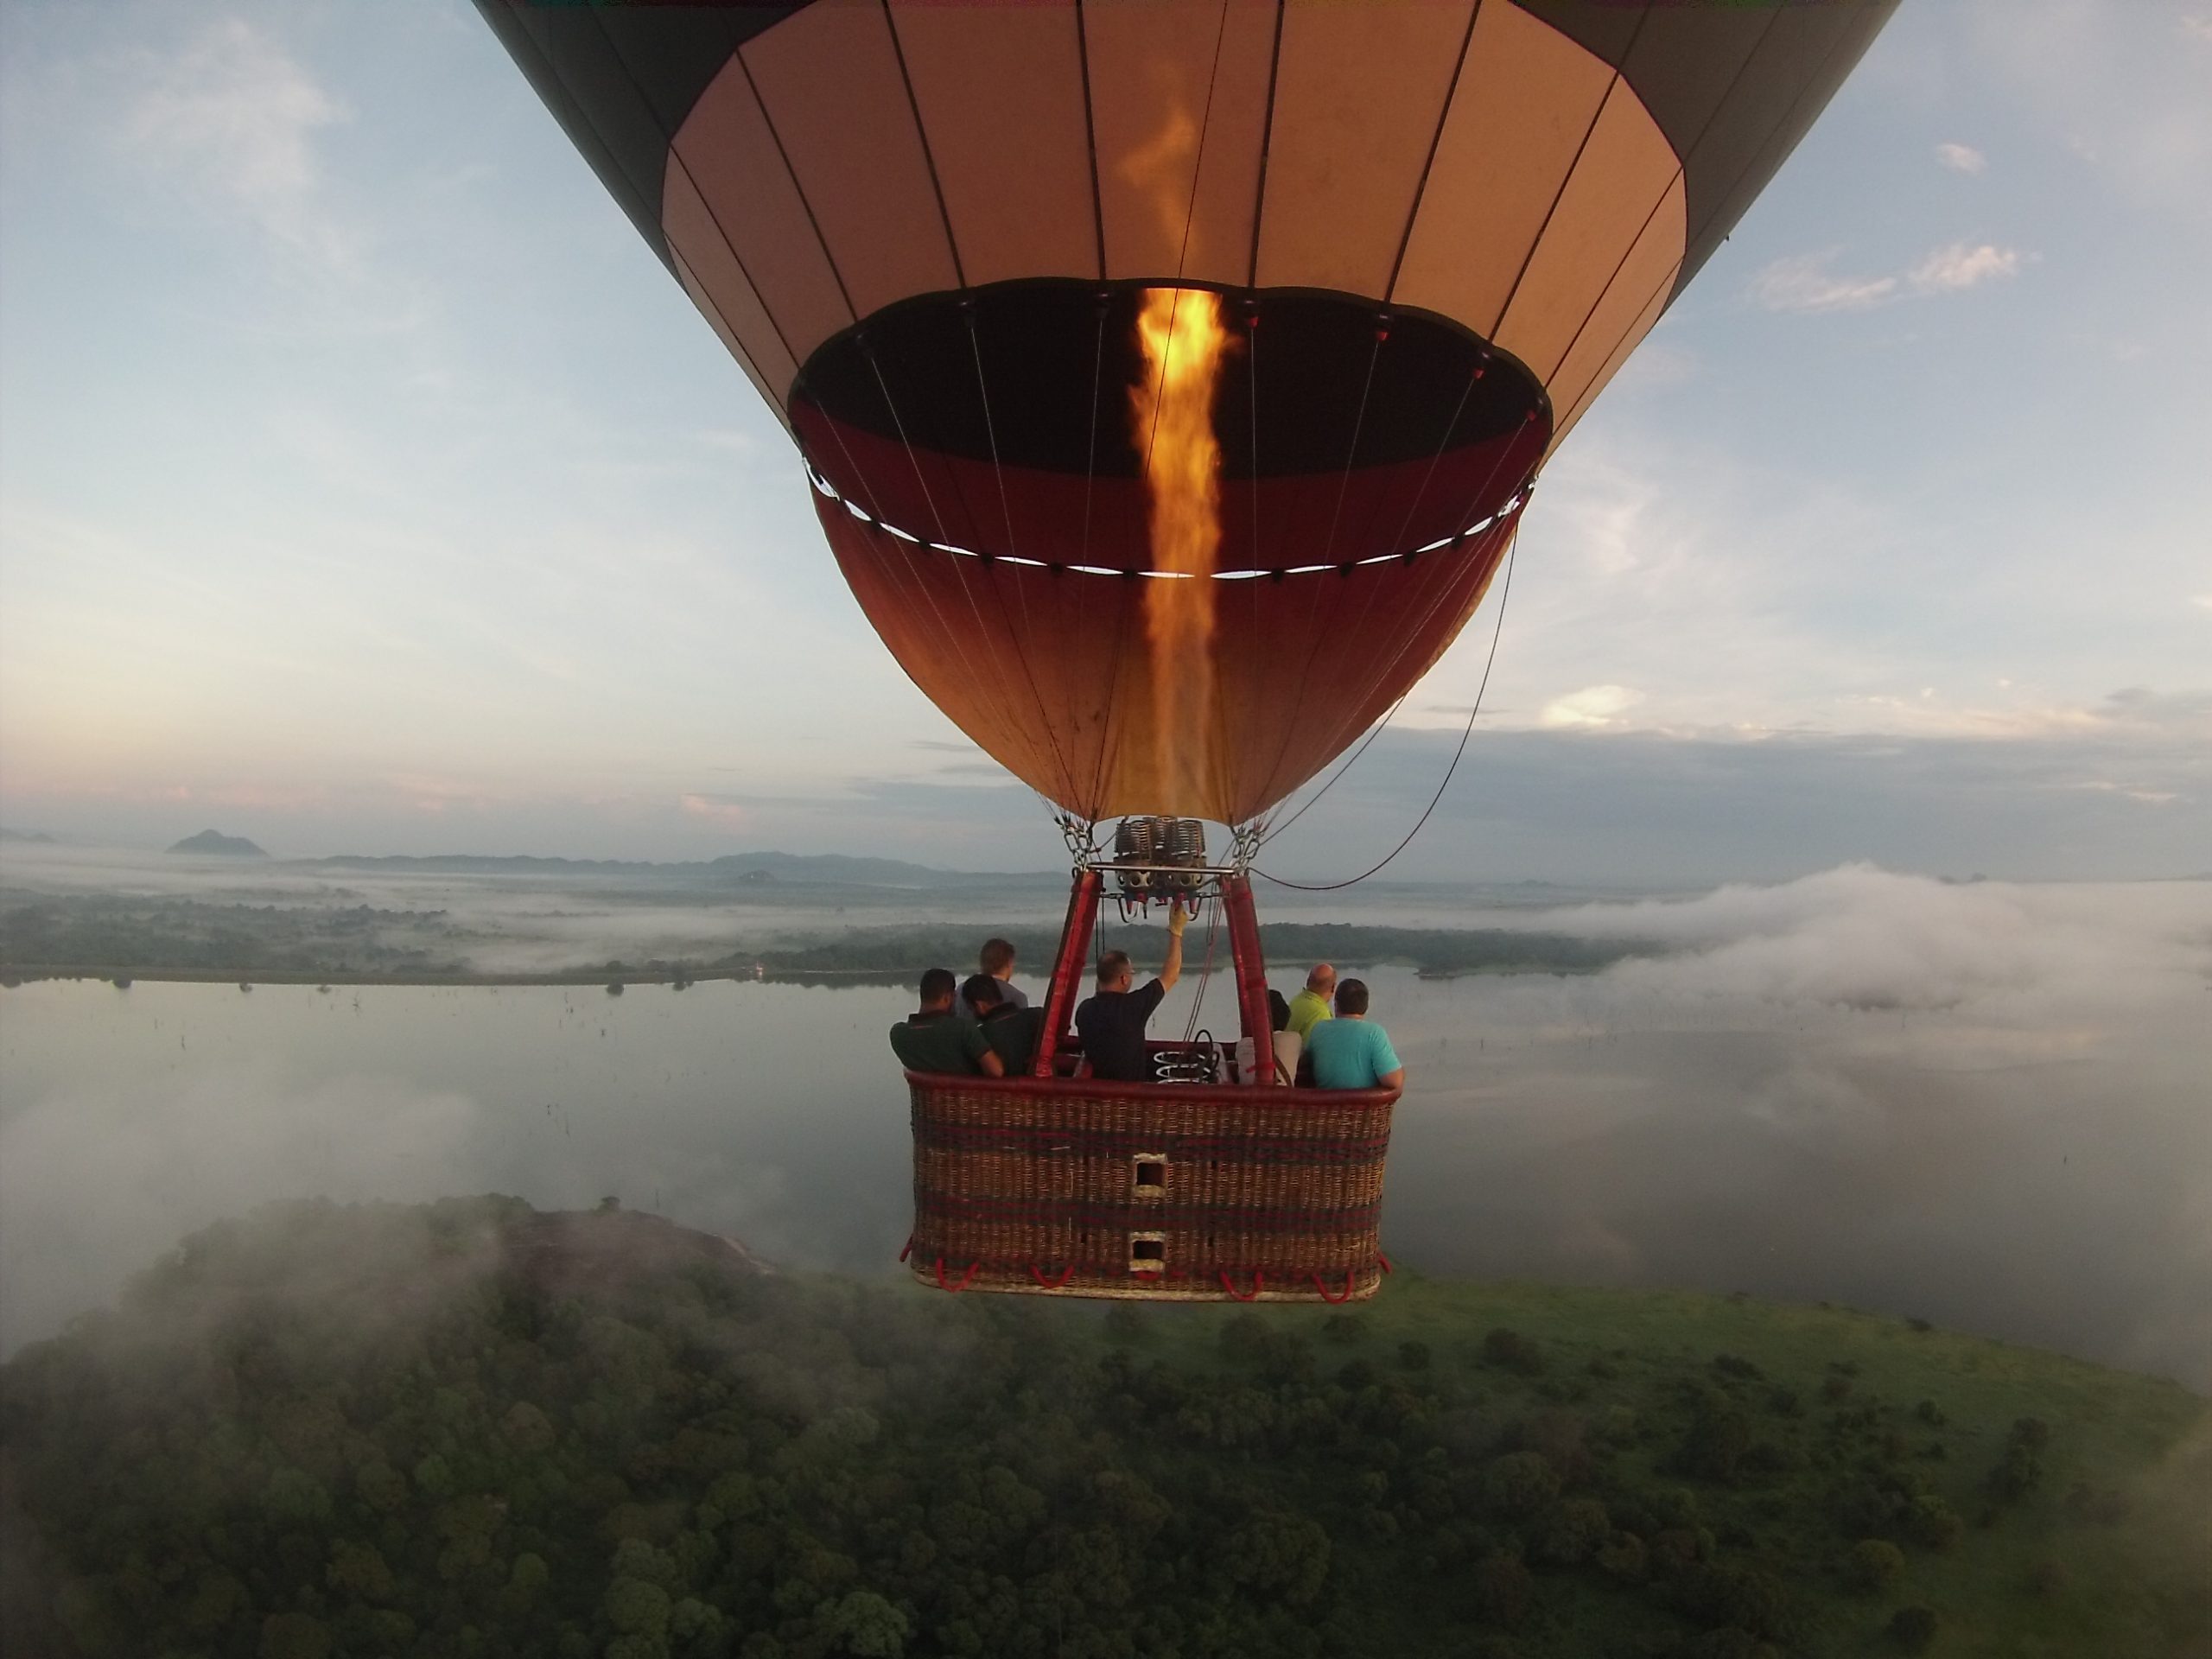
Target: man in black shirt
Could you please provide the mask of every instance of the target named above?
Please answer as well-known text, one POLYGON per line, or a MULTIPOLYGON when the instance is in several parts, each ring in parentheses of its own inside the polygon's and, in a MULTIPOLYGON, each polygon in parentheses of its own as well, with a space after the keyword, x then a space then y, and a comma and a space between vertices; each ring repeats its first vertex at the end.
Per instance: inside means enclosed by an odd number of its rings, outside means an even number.
POLYGON ((1027 1076, 1035 1056, 1043 1020, 1043 1009, 1020 1006, 1002 995, 1004 982, 987 972, 970 976, 961 988, 960 1001, 976 1010, 976 1023, 993 1052, 1001 1058, 1007 1077, 1027 1076))
POLYGON ((1144 1038, 1149 1016, 1179 978, 1186 914, 1179 899, 1172 905, 1168 922, 1170 942, 1160 975, 1140 988, 1132 989, 1135 970, 1125 952, 1111 951, 1102 957, 1097 969, 1096 994, 1076 1009, 1075 1025, 1094 1077, 1138 1084, 1152 1080, 1144 1038))

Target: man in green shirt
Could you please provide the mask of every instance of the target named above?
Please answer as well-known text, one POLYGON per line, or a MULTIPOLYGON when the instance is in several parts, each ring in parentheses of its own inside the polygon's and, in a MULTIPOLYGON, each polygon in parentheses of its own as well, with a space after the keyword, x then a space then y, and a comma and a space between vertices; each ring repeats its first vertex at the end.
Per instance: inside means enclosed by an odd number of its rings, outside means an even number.
POLYGON ((1004 982, 988 971, 971 976, 961 988, 960 1001, 976 1012, 975 1025, 1001 1063, 1006 1075, 1019 1077, 1028 1074, 1037 1051, 1043 1020, 1043 1009, 1019 1006, 1004 995, 1004 982))
POLYGON ((950 969, 933 968, 924 974, 918 988, 920 1006, 915 1014, 890 1029, 890 1041, 895 1055, 910 1071, 930 1074, 1003 1076, 1004 1065, 976 1024, 957 1014, 953 1007, 956 981, 950 969))
POLYGON ((1314 1026, 1331 1018, 1331 1002, 1338 980, 1332 965, 1323 962, 1313 966, 1303 989, 1289 1001, 1290 1015, 1287 1029, 1306 1041, 1314 1026))

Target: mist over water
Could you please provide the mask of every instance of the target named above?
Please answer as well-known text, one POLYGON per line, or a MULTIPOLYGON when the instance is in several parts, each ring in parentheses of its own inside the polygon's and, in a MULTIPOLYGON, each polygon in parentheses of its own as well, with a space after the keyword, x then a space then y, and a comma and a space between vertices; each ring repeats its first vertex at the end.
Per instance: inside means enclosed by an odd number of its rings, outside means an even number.
MULTIPOLYGON (((1669 899, 1503 912, 1476 901, 1427 919, 1647 940, 1669 950, 1584 977, 1499 976, 1427 982, 1388 968, 1366 974, 1412 1077, 1395 1139, 1383 1238, 1396 1257, 1432 1273, 1706 1287, 1884 1309, 2212 1384, 2212 883, 1963 887, 1850 868, 1786 885, 1669 899)), ((40 983, 0 992, 0 1346, 10 1351, 95 1305, 188 1230, 276 1198, 407 1198, 501 1190, 550 1208, 590 1205, 604 1196, 741 1238, 772 1259, 870 1273, 889 1271, 911 1217, 906 1101, 882 1033, 911 1004, 905 991, 710 982, 683 989, 315 988, 40 983)), ((1155 1027, 1181 1029, 1192 988, 1186 982, 1155 1027)), ((1217 985, 1202 1021, 1234 1018, 1217 985)))

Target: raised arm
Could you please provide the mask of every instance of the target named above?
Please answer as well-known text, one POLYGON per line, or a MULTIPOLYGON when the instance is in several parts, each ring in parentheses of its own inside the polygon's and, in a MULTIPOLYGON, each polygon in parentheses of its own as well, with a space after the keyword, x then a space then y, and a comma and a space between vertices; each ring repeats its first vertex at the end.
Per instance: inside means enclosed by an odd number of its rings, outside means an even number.
POLYGON ((1168 921, 1170 941, 1160 978, 1163 989, 1172 989, 1179 979, 1183 957, 1183 935, 1188 918, 1181 900, 1178 899, 1172 903, 1168 921))

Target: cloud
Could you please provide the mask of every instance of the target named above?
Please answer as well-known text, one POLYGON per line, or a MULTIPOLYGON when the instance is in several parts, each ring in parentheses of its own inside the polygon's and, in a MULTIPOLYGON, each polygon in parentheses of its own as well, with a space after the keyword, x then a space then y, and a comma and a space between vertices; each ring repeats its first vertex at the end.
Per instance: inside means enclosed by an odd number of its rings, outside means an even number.
POLYGON ((2198 608, 2212 613, 2212 592, 2192 595, 2190 602, 2198 608))
POLYGON ((1644 694, 1629 687, 1614 684, 1602 684, 1587 687, 1548 702, 1540 716, 1541 725, 1553 728, 1594 728, 1616 725, 1623 714, 1644 701, 1644 694))
POLYGON ((274 41, 246 22, 234 17, 216 22, 175 56, 149 63, 144 85, 122 124, 121 141, 146 167, 182 178, 193 190, 243 211, 280 241, 331 257, 343 253, 343 239, 315 205, 321 176, 315 145, 319 132, 347 118, 346 109, 274 41))
POLYGON ((2139 684, 2115 690, 2085 713, 2089 721, 2110 727, 2167 734, 2212 744, 2212 691, 2158 692, 2139 684))
POLYGON ((2030 1029, 2050 1009, 2082 1013, 2182 994, 2212 969, 2212 884, 2183 881, 2126 888, 2022 885, 1997 881, 1947 882, 1858 864, 1775 886, 1731 885, 1694 899, 1585 906, 1532 918, 1529 927, 1636 940, 1668 947, 1672 955, 1611 967, 1609 978, 1671 996, 1711 996, 1870 1008, 1953 1009, 1980 1004, 1984 1014, 2018 1015, 2030 1029))
POLYGON ((1817 253, 1788 257, 1774 261, 1753 275, 1749 287, 1751 298, 1766 309, 1779 312, 1820 312, 1869 308, 1896 297, 1899 285, 1896 276, 1862 277, 1834 276, 1827 270, 1840 249, 1817 253))
POLYGON ((2183 14, 2178 22, 2183 33, 2196 41, 2212 44, 2212 13, 2183 14))
POLYGON ((1922 293, 1955 292, 1975 287, 1988 280, 2010 278, 2017 273, 2024 257, 2018 250, 1982 244, 1970 247, 1961 241, 1933 251, 1910 273, 1911 286, 1922 293))
POLYGON ((2108 793, 2146 805, 2158 806, 2172 805, 2183 798, 2174 791, 2148 789, 2106 779, 2093 779, 2058 785, 2058 787, 2108 793))
POLYGON ((1840 250, 1788 257, 1773 261, 1753 275, 1747 289, 1751 300, 1768 310, 1783 313, 1817 313, 1865 310, 1910 296, 1961 292, 1992 280, 2012 277, 2031 257, 2015 248, 1959 241, 1933 250, 1904 275, 1837 275, 1830 268, 1840 250))
POLYGON ((696 793, 686 793, 680 798, 680 808, 687 817, 701 819, 724 828, 734 829, 743 827, 750 822, 750 813, 744 804, 722 798, 696 793))
POLYGON ((1986 158, 1983 152, 1971 146, 1955 143, 1942 143, 1936 146, 1936 155, 1940 164, 1951 170, 1971 175, 1977 175, 1986 170, 1986 158))

